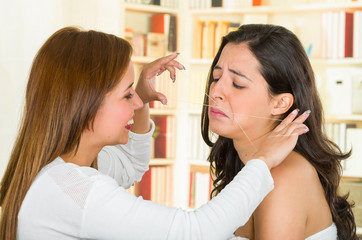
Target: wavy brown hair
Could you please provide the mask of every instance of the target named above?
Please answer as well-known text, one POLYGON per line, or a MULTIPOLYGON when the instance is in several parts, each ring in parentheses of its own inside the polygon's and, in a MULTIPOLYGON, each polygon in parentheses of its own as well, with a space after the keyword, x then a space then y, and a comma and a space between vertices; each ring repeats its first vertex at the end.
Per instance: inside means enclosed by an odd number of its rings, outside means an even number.
POLYGON ((16 239, 17 225, 17 218, 24 198, 34 179, 42 168, 59 156, 77 150, 83 130, 91 128, 97 111, 105 96, 120 80, 129 65, 132 52, 132 47, 128 42, 116 36, 95 31, 83 31, 74 27, 66 27, 54 33, 39 50, 33 62, 26 90, 25 108, 19 132, 10 157, 8 165, 1 183, 0 196, 0 203, 2 210, 0 224, 0 240, 16 239))
MULTIPOLYGON (((357 239, 355 222, 351 204, 347 200, 348 196, 339 196, 337 191, 339 184, 342 170, 340 161, 349 157, 351 152, 343 153, 338 146, 326 136, 323 126, 324 119, 322 105, 317 90, 313 71, 308 58, 298 38, 290 31, 280 26, 264 24, 250 24, 241 26, 238 30, 231 32, 223 38, 221 45, 211 66, 205 91, 209 94, 210 86, 213 81, 212 72, 220 57, 222 51, 227 43, 245 43, 260 63, 260 72, 268 84, 270 94, 291 93, 294 97, 294 102, 289 111, 282 115, 281 119, 285 118, 292 110, 297 108, 302 111, 311 110, 312 114, 307 118, 305 124, 309 127, 309 132, 300 136, 294 150, 303 156, 313 165, 317 172, 338 231, 338 238, 342 240, 352 240, 357 239)), ((211 197, 219 193, 234 177, 244 166, 233 145, 232 139, 219 136, 215 142, 212 142, 209 128, 208 105, 208 98, 205 96, 201 123, 202 135, 206 144, 212 147, 208 159, 211 166, 210 170, 214 178, 214 188, 211 197)))

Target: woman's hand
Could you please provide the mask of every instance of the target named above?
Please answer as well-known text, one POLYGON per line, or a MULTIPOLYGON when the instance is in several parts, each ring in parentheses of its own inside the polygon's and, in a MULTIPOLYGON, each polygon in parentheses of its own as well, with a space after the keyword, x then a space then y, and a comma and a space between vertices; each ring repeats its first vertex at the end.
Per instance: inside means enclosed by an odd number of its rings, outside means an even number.
POLYGON ((274 130, 270 132, 268 136, 264 139, 262 144, 260 144, 261 148, 253 155, 253 158, 257 158, 265 161, 269 168, 270 169, 279 165, 288 155, 294 148, 297 142, 299 135, 303 134, 309 131, 308 127, 302 123, 309 117, 310 111, 306 111, 297 118, 296 117, 299 110, 295 110, 287 116, 274 130))
POLYGON ((178 52, 164 57, 160 58, 144 66, 139 79, 135 90, 143 102, 145 104, 155 100, 161 101, 163 104, 167 104, 167 99, 165 95, 155 90, 155 84, 156 76, 162 74, 165 70, 169 71, 171 80, 174 82, 176 78, 176 68, 180 70, 185 70, 184 66, 175 60, 174 59, 178 56, 178 52))

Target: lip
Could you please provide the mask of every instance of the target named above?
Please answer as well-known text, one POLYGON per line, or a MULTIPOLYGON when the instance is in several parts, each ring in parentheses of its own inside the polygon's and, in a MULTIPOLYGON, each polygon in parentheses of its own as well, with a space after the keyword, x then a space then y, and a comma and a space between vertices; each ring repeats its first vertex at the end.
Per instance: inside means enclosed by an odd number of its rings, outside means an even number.
POLYGON ((229 118, 225 113, 218 109, 213 107, 211 107, 210 110, 210 115, 213 117, 224 117, 229 118))
POLYGON ((128 130, 132 129, 131 128, 131 125, 134 124, 133 117, 134 119, 134 115, 133 115, 129 122, 131 122, 131 124, 128 124, 124 127, 128 130))

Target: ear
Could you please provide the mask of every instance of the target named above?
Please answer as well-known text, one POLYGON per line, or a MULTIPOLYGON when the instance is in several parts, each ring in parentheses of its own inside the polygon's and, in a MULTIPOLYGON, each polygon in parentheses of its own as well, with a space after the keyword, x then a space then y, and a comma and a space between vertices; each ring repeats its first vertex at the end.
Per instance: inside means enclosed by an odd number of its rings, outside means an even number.
POLYGON ((288 111, 293 104, 294 102, 294 98, 292 94, 288 93, 281 93, 283 94, 279 94, 273 97, 272 102, 273 106, 272 104, 271 114, 274 115, 281 115, 288 111))

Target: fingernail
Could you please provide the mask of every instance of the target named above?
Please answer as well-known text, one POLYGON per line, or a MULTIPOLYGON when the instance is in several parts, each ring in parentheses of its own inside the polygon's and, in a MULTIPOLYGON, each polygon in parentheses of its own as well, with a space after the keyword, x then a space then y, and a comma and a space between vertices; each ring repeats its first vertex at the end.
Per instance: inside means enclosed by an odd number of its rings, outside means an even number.
POLYGON ((299 111, 299 109, 296 109, 292 111, 292 114, 296 115, 299 111))
POLYGON ((176 79, 176 75, 174 75, 172 79, 172 80, 174 83, 176 79))
POLYGON ((181 53, 177 52, 175 53, 178 55, 181 53))
POLYGON ((167 99, 161 99, 161 101, 163 105, 167 105, 167 99))
POLYGON ((302 114, 305 116, 310 114, 312 112, 309 110, 306 111, 302 114))
POLYGON ((185 70, 187 69, 181 64, 180 64, 184 71, 185 70))
POLYGON ((306 125, 305 132, 308 132, 309 130, 309 129, 306 125))

